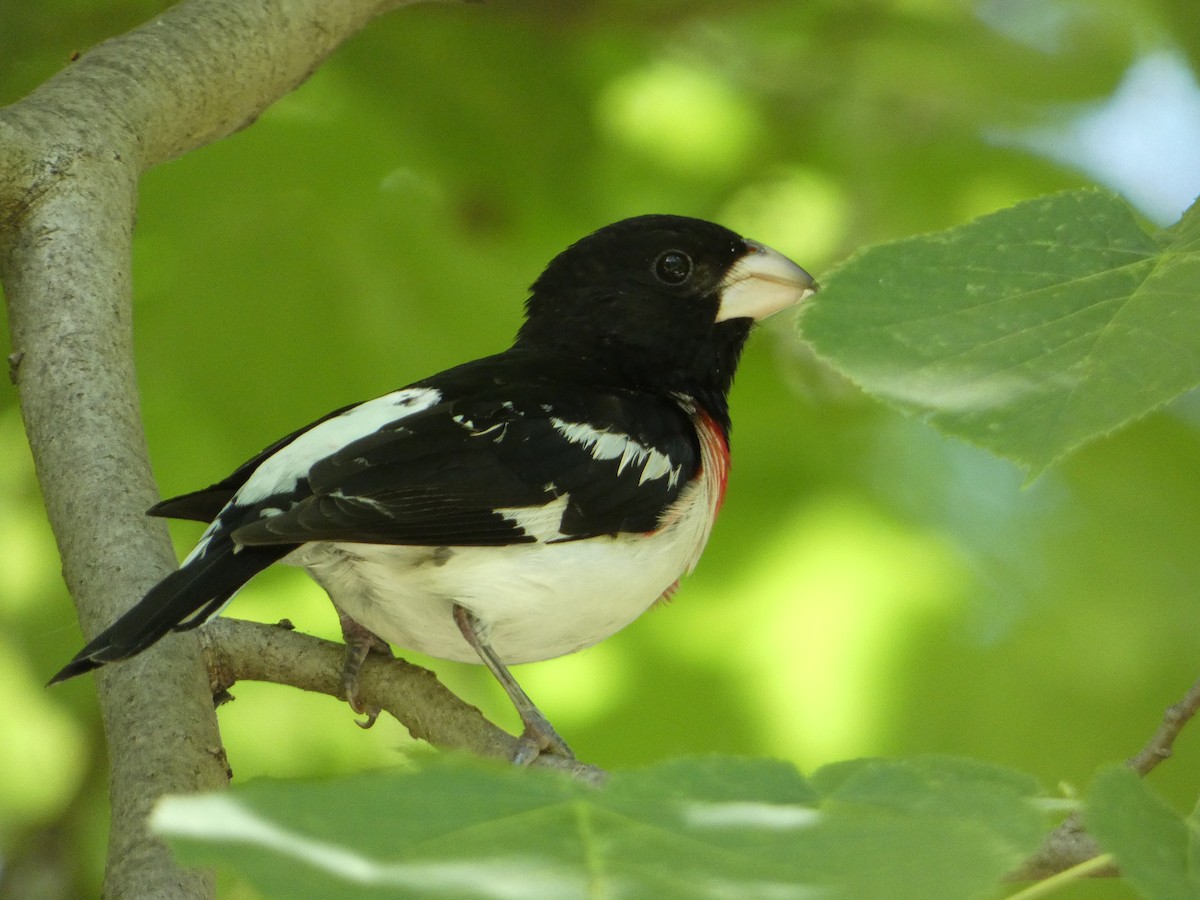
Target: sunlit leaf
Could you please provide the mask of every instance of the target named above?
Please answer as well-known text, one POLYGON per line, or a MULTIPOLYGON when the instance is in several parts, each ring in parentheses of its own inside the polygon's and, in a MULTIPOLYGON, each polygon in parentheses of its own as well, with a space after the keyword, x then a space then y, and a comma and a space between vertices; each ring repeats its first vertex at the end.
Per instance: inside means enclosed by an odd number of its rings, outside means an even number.
POLYGON ((417 773, 373 775, 319 783, 257 781, 218 795, 166 799, 153 818, 186 863, 213 865, 238 874, 270 897, 309 896, 556 897, 596 896, 798 898, 828 896, 830 890, 862 900, 970 896, 990 887, 1039 842, 1042 820, 1028 799, 1034 785, 1026 777, 962 760, 931 759, 871 764, 848 774, 824 801, 790 765, 774 761, 714 758, 668 762, 645 770, 618 774, 600 791, 550 773, 491 767, 472 761, 442 760, 417 773))
POLYGON ((872 247, 834 273, 802 322, 805 335, 832 362, 871 393, 923 417, 942 430, 1016 460, 1036 473, 1087 441, 1141 417, 1200 382, 1200 215, 1194 207, 1175 228, 1148 234, 1121 200, 1100 190, 1083 190, 1028 201, 951 230, 872 247))

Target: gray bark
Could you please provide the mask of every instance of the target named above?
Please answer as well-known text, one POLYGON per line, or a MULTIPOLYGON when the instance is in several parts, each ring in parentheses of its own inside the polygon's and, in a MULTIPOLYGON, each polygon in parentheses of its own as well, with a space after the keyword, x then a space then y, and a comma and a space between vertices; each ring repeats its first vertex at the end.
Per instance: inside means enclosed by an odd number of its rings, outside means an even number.
MULTIPOLYGON (((156 496, 140 419, 132 352, 131 303, 131 243, 139 178, 148 168, 245 128, 273 102, 304 81, 335 48, 376 16, 410 0, 190 0, 131 32, 102 43, 18 102, 0 110, 0 275, 7 303, 14 351, 10 365, 48 514, 60 550, 63 571, 86 635, 95 634, 176 564, 164 525, 143 515, 156 496)), ((199 644, 193 633, 169 638, 137 659, 98 673, 97 682, 110 760, 112 815, 105 894, 112 897, 209 897, 214 889, 210 873, 180 869, 143 823, 157 796, 223 787, 229 779, 199 644)))

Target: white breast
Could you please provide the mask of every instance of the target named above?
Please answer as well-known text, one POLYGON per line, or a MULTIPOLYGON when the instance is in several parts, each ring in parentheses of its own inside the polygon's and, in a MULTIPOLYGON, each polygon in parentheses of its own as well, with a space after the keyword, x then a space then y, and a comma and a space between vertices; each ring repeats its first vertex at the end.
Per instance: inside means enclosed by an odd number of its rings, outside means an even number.
POLYGON ((418 547, 352 543, 316 543, 303 546, 285 561, 304 566, 348 615, 390 643, 439 658, 478 663, 479 659, 454 625, 450 609, 455 602, 471 610, 485 626, 485 637, 506 664, 550 659, 596 643, 625 627, 674 586, 680 577, 693 568, 708 537, 725 470, 706 450, 703 476, 684 489, 674 515, 652 534, 609 536, 557 543, 532 543, 498 547, 418 547))

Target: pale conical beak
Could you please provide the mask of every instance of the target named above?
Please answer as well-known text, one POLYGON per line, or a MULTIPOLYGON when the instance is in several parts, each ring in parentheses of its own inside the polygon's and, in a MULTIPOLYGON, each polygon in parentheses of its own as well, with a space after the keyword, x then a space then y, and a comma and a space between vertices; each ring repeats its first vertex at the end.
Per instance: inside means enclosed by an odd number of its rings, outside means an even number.
POLYGON ((798 303, 815 293, 819 288, 810 274, 782 254, 762 244, 747 240, 748 251, 731 268, 719 289, 720 303, 716 318, 717 322, 738 318, 763 319, 783 309, 798 303))

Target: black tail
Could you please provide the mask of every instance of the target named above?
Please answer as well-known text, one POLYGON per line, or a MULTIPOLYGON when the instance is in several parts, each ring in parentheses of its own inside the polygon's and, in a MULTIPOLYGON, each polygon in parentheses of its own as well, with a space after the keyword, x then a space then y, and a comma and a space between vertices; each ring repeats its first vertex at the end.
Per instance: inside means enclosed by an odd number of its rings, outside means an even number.
POLYGON ((129 658, 147 649, 172 630, 197 626, 215 614, 253 576, 290 552, 294 546, 269 546, 237 548, 228 537, 216 535, 204 552, 159 582, 138 603, 90 642, 49 681, 54 684, 95 669, 107 663, 129 658))

